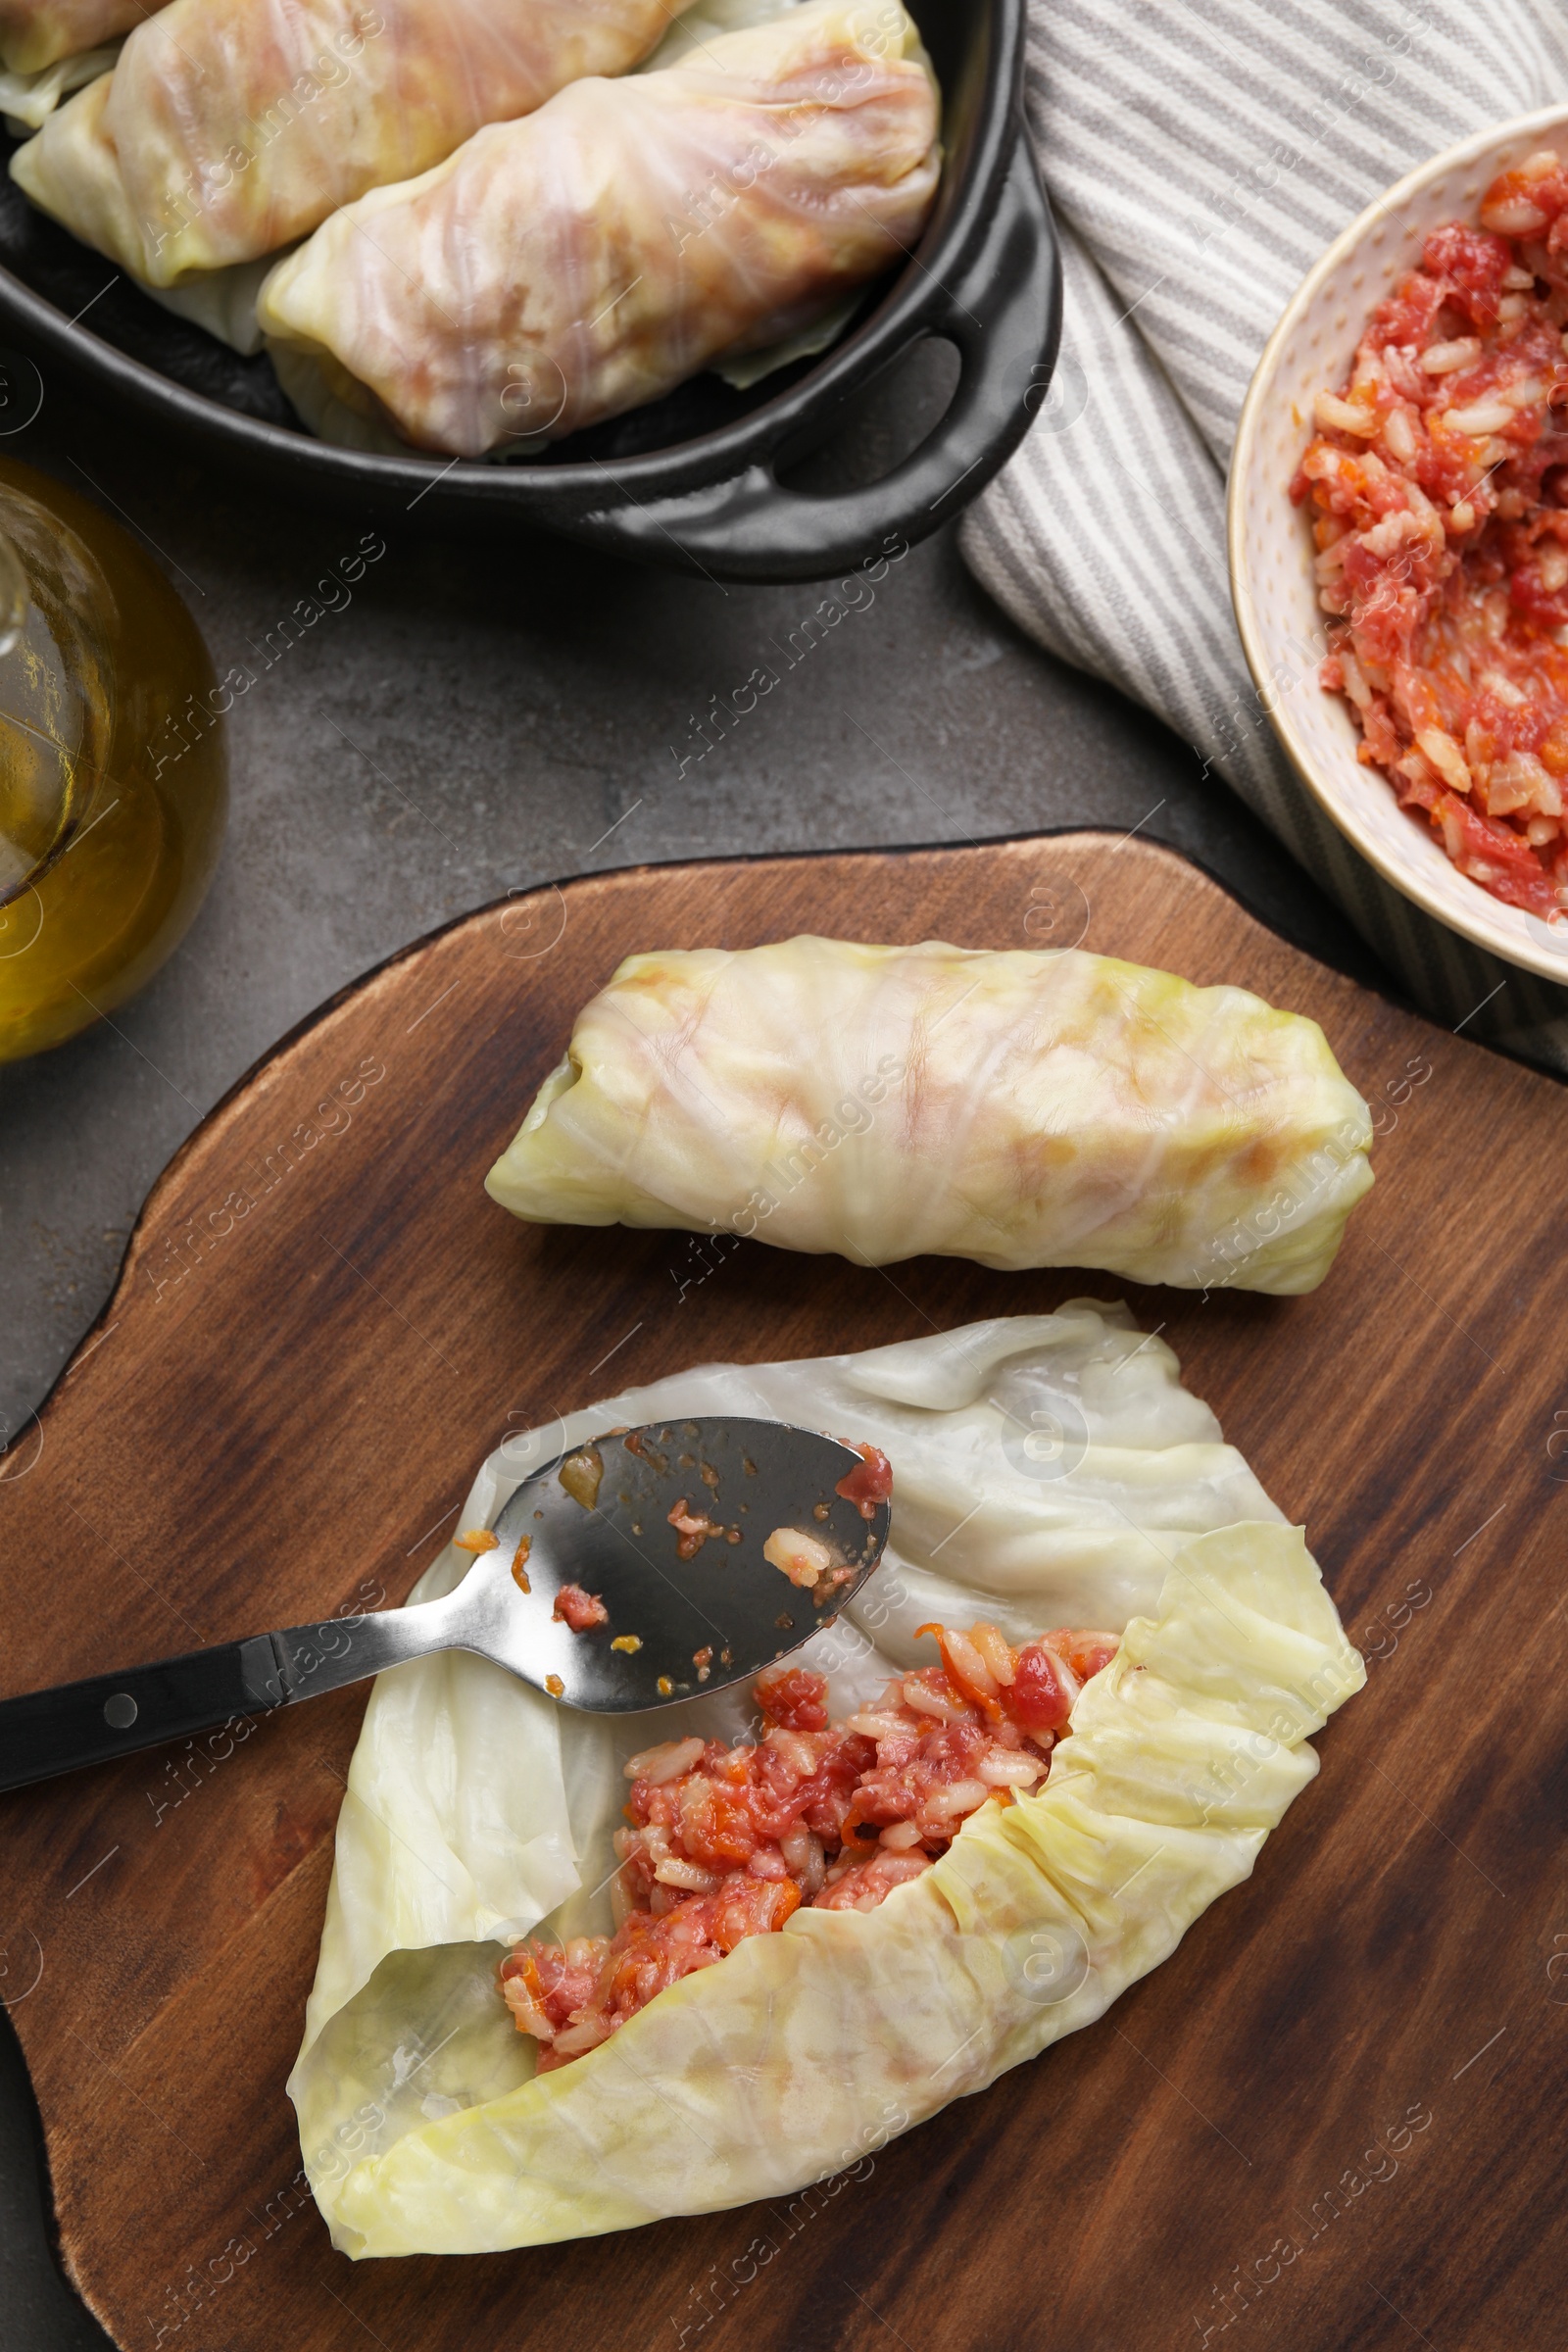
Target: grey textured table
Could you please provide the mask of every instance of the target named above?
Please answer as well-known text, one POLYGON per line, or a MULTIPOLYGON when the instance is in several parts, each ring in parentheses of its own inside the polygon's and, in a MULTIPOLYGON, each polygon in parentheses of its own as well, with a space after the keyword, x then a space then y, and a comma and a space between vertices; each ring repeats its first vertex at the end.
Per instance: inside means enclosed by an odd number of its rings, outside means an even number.
MULTIPOLYGON (((1052 662, 1018 636, 967 578, 950 531, 908 555, 719 746, 699 760, 692 716, 741 684, 817 605, 819 588, 732 588, 616 565, 551 539, 458 543, 421 532, 417 514, 385 528, 387 555, 242 700, 232 722, 233 817, 215 890, 182 950, 135 1004, 53 1055, 0 1070, 0 1442, 41 1399, 108 1294, 135 1213, 154 1177, 201 1116, 267 1049, 318 1002, 422 933, 519 885, 649 860, 986 838, 1087 825, 1161 838, 1197 858, 1265 918, 1331 962, 1376 981, 1367 954, 1302 875, 1180 742, 1108 690, 1052 662)), ((220 670, 244 659, 360 536, 366 520, 245 489, 78 405, 49 384, 37 422, 0 444, 117 513, 148 545, 196 614, 220 670)), ((61 2282, 47 2252, 30 2098, 9 2026, 0 2029, 0 2338, 8 2352, 74 2352, 108 2341, 61 2282)), ((908 423, 914 391, 859 424, 862 463, 908 423)))

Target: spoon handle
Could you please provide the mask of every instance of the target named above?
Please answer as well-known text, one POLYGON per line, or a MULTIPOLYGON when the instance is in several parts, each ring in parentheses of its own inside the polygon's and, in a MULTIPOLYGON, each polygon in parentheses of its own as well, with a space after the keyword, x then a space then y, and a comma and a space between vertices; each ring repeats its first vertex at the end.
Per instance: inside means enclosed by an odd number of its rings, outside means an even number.
POLYGON ((0 1700, 0 1789, 12 1788, 163 1743, 332 1690, 441 1645, 437 1603, 300 1626, 0 1700))
POLYGON ((12 1697, 0 1703, 0 1789, 13 1788, 104 1761, 279 1704, 283 1694, 271 1638, 263 1636, 12 1697))

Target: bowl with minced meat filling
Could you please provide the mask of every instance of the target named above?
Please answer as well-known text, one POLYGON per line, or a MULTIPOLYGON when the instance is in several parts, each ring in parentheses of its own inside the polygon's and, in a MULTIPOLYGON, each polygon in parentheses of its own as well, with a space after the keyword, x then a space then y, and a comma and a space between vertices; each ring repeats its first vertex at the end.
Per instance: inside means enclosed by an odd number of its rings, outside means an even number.
POLYGON ((1410 173, 1341 236, 1303 281, 1268 342, 1243 408, 1231 471, 1230 551, 1236 614, 1259 697, 1289 757, 1326 813, 1390 883, 1456 932, 1510 962, 1558 980, 1568 979, 1568 108, 1558 107, 1480 133, 1410 173))

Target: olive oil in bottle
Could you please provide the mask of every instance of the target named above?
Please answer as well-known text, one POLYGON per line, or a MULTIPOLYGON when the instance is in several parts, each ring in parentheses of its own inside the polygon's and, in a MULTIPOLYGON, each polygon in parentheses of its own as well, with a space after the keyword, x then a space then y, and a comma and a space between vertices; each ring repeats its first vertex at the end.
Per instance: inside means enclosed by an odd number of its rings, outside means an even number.
POLYGON ((226 754, 210 659, 190 615, 167 581, 119 525, 46 475, 0 458, 0 1062, 61 1043, 124 1002, 173 951, 197 911, 215 870, 226 813, 226 754), (178 724, 194 709, 201 725, 178 724))

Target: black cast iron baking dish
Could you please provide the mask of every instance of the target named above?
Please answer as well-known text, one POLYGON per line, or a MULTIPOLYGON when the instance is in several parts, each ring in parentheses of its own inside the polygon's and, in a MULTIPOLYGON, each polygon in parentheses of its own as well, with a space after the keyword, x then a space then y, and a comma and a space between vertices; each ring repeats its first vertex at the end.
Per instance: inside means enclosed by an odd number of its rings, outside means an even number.
POLYGON ((93 394, 140 412, 212 457, 306 496, 341 498, 379 516, 543 526, 645 561, 729 579, 778 581, 823 578, 901 542, 916 543, 975 496, 1019 442, 1048 386, 1060 331, 1060 275, 1054 229, 1021 122, 1024 0, 909 0, 944 89, 945 171, 932 216, 910 260, 868 294, 847 331, 824 356, 796 363, 742 395, 709 373, 645 408, 562 440, 541 460, 501 465, 365 455, 322 443, 299 429, 265 358, 245 361, 150 301, 99 257, 32 210, 7 177, 0 181, 0 332, 93 394), (779 475, 831 437, 847 404, 925 336, 947 337, 959 352, 959 378, 946 413, 920 445, 880 481, 834 494, 794 489, 779 475))

